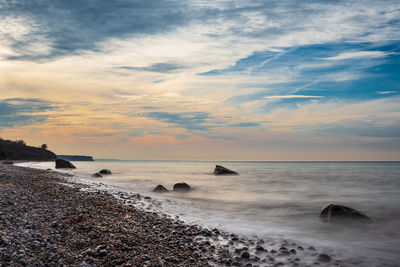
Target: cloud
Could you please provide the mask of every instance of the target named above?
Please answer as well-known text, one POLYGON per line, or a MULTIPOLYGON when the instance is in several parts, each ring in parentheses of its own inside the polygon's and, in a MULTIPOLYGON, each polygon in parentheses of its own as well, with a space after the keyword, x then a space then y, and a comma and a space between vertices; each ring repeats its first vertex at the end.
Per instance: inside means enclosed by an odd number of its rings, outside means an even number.
POLYGON ((274 96, 266 96, 263 98, 270 99, 285 99, 302 98, 322 98, 322 96, 318 96, 304 95, 278 95, 274 96))
POLYGON ((337 123, 327 124, 319 126, 318 132, 323 132, 329 135, 353 136, 368 137, 393 138, 400 139, 400 121, 394 121, 388 125, 382 125, 378 122, 371 121, 357 120, 351 119, 347 119, 341 121, 337 123))
POLYGON ((147 34, 155 34, 182 25, 190 19, 185 11, 187 6, 184 2, 172 0, 154 1, 134 1, 118 0, 114 1, 96 0, 86 2, 72 1, 57 1, 46 0, 42 1, 2 1, 0 12, 2 19, 10 20, 17 17, 22 25, 27 25, 27 31, 12 40, 12 48, 17 54, 8 58, 13 59, 35 60, 43 58, 51 58, 68 54, 74 54, 86 50, 98 50, 97 44, 109 38, 124 37, 128 35, 147 34), (41 46, 44 48, 32 50, 32 44, 41 46))
POLYGON ((397 91, 393 91, 395 90, 391 91, 379 91, 376 93, 383 95, 391 94, 395 94, 399 92, 397 91))
POLYGON ((163 112, 150 112, 142 114, 142 115, 152 119, 158 120, 169 123, 173 124, 181 128, 192 130, 207 130, 213 127, 209 122, 211 118, 210 114, 205 112, 183 112, 179 113, 163 112))
POLYGON ((174 72, 181 69, 185 68, 185 66, 179 64, 169 63, 157 63, 147 67, 141 67, 123 66, 119 68, 122 69, 128 70, 143 71, 156 72, 163 73, 169 73, 174 72))
MULTIPOLYGON (((282 48, 343 40, 379 41, 390 36, 393 41, 399 38, 398 21, 399 10, 394 8, 396 1, 365 1, 354 6, 352 2, 342 2, 335 4, 330 4, 325 1, 304 1, 295 4, 278 1, 225 1, 219 1, 213 4, 207 4, 197 1, 162 0, 158 1, 122 0, 109 1, 97 0, 81 2, 52 0, 34 1, 2 1, 0 12, 3 21, 8 22, 1 31, 9 42, 14 55, 8 58, 31 60, 50 59, 60 56, 81 54, 86 51, 100 51, 109 40, 136 38, 142 39, 146 36, 156 36, 178 31, 192 33, 189 41, 197 48, 208 50, 209 54, 223 56, 228 55, 226 48, 234 49, 239 58, 262 49, 276 52, 282 51, 282 48), (10 34, 10 29, 18 29, 20 34, 10 34), (208 47, 202 47, 203 40, 208 40, 208 47)), ((185 50, 184 37, 179 33, 180 42, 175 42, 176 50, 185 50)), ((163 55, 168 58, 169 54, 163 55)))
POLYGON ((187 139, 190 138, 190 135, 178 134, 174 136, 179 140, 187 139))
POLYGON ((145 134, 145 130, 143 129, 135 129, 129 133, 128 136, 133 137, 140 137, 144 135, 145 134))
POLYGON ((34 113, 47 111, 56 108, 52 104, 45 100, 38 99, 10 98, 1 100, 0 101, 0 115, 2 116, 15 115, 25 113, 34 113))
POLYGON ((80 137, 107 137, 114 136, 119 134, 118 132, 114 133, 115 132, 111 133, 78 133, 72 134, 73 136, 80 137))
POLYGON ((369 58, 379 58, 388 56, 390 53, 382 51, 355 51, 351 52, 345 52, 338 54, 340 55, 324 58, 324 60, 330 60, 334 61, 339 60, 356 59, 369 58))
POLYGON ((47 114, 43 114, 44 112, 52 110, 57 107, 45 100, 37 99, 11 98, 7 99, 0 100, 0 128, 11 127, 15 127, 29 125, 33 124, 42 123, 47 120, 48 116, 47 114))
POLYGON ((228 126, 235 127, 254 127, 259 125, 261 123, 255 122, 240 122, 242 123, 231 124, 228 126))

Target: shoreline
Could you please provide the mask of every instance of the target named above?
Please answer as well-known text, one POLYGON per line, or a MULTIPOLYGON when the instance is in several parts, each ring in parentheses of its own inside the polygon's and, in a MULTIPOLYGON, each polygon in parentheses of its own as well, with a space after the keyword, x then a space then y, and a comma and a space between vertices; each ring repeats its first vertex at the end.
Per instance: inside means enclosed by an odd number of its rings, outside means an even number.
MULTIPOLYGON (((340 266, 342 262, 311 247, 306 247, 284 240, 272 243, 256 238, 242 237, 215 229, 210 230, 198 225, 191 225, 165 215, 135 207, 133 204, 144 199, 152 199, 139 194, 120 192, 118 199, 109 192, 71 181, 71 176, 57 172, 0 164, 0 195, 1 205, 0 216, 1 232, 0 249, 2 253, 0 266, 47 264, 51 266, 73 265, 90 266, 234 266, 307 266, 311 265, 328 266, 340 266)), ((366 264, 361 261, 343 264, 347 265, 361 265, 366 264)))

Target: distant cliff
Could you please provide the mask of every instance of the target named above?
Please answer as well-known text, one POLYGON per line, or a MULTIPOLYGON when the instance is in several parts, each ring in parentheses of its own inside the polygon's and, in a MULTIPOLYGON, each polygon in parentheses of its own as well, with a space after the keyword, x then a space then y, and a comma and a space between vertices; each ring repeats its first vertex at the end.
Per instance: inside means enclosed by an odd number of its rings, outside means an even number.
POLYGON ((75 155, 57 155, 57 158, 66 160, 71 161, 94 161, 93 157, 91 156, 75 155))
POLYGON ((25 141, 20 140, 16 141, 6 140, 0 138, 0 160, 21 160, 44 161, 53 161, 58 157, 52 152, 47 149, 47 145, 42 145, 42 147, 34 147, 26 145, 25 141))

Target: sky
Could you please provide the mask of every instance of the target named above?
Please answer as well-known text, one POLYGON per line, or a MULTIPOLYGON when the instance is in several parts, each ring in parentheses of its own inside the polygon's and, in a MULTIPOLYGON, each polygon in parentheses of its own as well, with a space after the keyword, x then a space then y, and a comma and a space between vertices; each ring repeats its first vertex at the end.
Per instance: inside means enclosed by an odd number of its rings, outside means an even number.
POLYGON ((62 1, 58 0, 0 0, 0 138, 16 140, 22 139, 35 147, 45 143, 55 154, 80 154, 103 158, 133 159, 248 160, 400 160, 400 1, 367 1, 237 1, 113 0, 62 1))

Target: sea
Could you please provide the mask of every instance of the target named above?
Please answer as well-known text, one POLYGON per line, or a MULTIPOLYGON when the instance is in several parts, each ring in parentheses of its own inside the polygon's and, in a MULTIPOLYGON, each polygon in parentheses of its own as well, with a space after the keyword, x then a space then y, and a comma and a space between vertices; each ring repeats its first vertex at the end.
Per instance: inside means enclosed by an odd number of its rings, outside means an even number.
MULTIPOLYGON (((100 184, 112 191, 135 192, 155 199, 162 205, 151 205, 149 209, 176 217, 188 223, 201 225, 208 228, 215 228, 245 236, 255 236, 269 240, 288 240, 305 245, 310 244, 337 257, 361 259, 371 266, 381 266, 387 263, 400 266, 400 162, 223 162, 201 161, 104 161, 84 162, 73 162, 77 169, 61 171, 73 174, 77 180, 90 184, 100 184), (365 213, 374 219, 374 223, 330 223, 319 219, 320 208, 329 203, 333 203, 349 206, 365 213), (160 183, 170 190, 177 182, 185 182, 193 187, 192 191, 185 193, 172 192, 161 194, 153 193, 152 189, 160 183), (234 176, 215 176, 213 173, 216 163, 240 173, 234 176), (105 175, 101 178, 92 178, 91 175, 105 168, 111 170, 112 175, 105 175)), ((18 164, 23 166, 44 169, 55 169, 54 162, 33 162, 18 164)))

